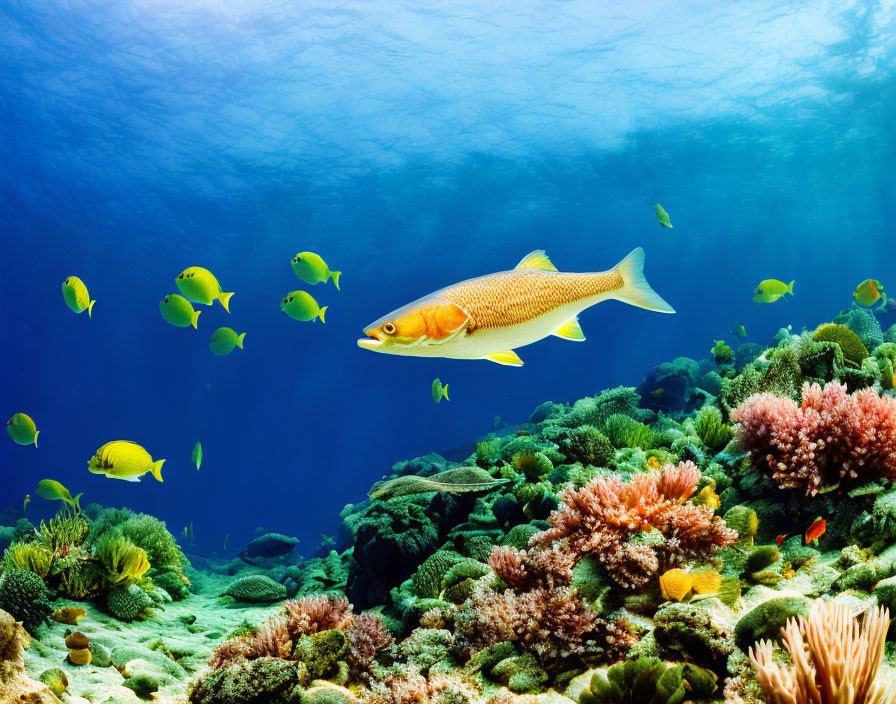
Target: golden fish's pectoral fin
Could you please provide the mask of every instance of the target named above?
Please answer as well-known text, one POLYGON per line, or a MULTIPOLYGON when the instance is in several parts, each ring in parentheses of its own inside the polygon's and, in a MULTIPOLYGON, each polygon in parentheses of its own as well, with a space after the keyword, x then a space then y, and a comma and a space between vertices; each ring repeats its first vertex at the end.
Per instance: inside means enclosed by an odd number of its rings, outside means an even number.
POLYGON ((536 269, 552 271, 557 271, 557 269, 547 256, 544 250, 535 250, 524 257, 514 269, 536 269))
POLYGON ((577 318, 575 317, 565 322, 552 332, 553 335, 566 340, 577 341, 583 341, 586 339, 577 318))
POLYGON ((523 362, 517 354, 512 350, 503 350, 505 351, 498 352, 481 357, 481 359, 485 359, 502 365, 518 367, 523 366, 523 362))

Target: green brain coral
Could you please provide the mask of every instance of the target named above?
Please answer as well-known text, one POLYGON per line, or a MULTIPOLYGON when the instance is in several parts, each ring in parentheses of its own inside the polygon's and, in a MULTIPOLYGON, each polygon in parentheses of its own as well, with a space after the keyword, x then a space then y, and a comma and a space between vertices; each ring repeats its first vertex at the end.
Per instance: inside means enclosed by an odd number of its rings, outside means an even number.
POLYGON ((16 621, 20 621, 28 632, 33 634, 48 618, 52 610, 49 605, 48 598, 48 591, 42 579, 33 572, 21 570, 7 570, 0 577, 0 609, 9 613, 16 621))
POLYGON ((606 676, 598 672, 592 677, 590 685, 583 690, 579 699, 580 704, 679 704, 685 700, 697 700, 710 696, 717 688, 715 674, 690 664, 681 664, 670 666, 655 657, 641 657, 636 659, 615 664, 608 669, 606 676))
POLYGON ((421 598, 437 598, 442 589, 442 581, 447 571, 455 564, 464 560, 461 556, 455 553, 444 550, 439 550, 425 560, 411 577, 415 595, 421 598))
POLYGON ((265 575, 253 575, 240 578, 233 582, 223 591, 222 595, 232 597, 235 601, 243 603, 268 603, 282 600, 286 598, 286 587, 282 584, 265 575))
POLYGON ((118 619, 124 621, 131 621, 140 617, 154 603, 145 591, 136 585, 115 587, 107 595, 107 608, 118 619))
POLYGON ((857 334, 844 325, 829 323, 817 327, 812 339, 817 342, 826 341, 838 344, 843 354, 845 363, 855 368, 859 368, 863 360, 869 356, 867 349, 857 334))

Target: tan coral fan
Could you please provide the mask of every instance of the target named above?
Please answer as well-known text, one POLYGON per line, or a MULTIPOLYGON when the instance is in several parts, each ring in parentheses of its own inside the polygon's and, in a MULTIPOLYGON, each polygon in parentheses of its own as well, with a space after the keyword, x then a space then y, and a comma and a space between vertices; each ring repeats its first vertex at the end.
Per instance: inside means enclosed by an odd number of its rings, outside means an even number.
POLYGON ((807 618, 791 619, 782 630, 782 639, 794 665, 790 669, 773 661, 773 642, 763 640, 748 652, 759 683, 771 704, 893 704, 896 694, 875 678, 881 662, 889 620, 888 609, 874 608, 867 610, 861 626, 844 603, 819 601, 812 605, 807 618))

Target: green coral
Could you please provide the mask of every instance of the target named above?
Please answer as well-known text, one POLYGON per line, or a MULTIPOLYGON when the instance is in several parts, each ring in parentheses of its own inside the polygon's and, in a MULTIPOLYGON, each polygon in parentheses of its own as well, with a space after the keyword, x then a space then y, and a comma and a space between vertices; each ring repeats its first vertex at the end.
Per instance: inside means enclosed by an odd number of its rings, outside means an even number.
POLYGON ((829 322, 818 327, 813 335, 813 341, 821 341, 834 342, 840 347, 846 364, 855 368, 860 368, 862 361, 869 356, 867 348, 857 334, 844 325, 829 322))
POLYGON ((427 558, 414 573, 411 578, 415 595, 421 598, 437 598, 442 590, 442 581, 446 572, 455 564, 464 559, 456 553, 444 550, 439 550, 427 558))
POLYGON ((705 405, 697 414, 695 428, 696 434, 707 447, 713 449, 719 449, 725 446, 733 436, 731 426, 725 424, 721 411, 713 405, 705 405))
POLYGON ((527 523, 512 527, 505 535, 500 543, 501 545, 510 546, 520 550, 528 548, 529 540, 535 533, 539 532, 538 528, 531 524, 527 523))
POLYGON ((536 481, 553 470, 553 465, 546 455, 541 452, 536 452, 532 454, 526 453, 519 453, 513 456, 511 463, 514 468, 523 474, 530 481, 536 481))
POLYGON ((755 511, 747 506, 743 505, 736 505, 725 512, 723 519, 727 526, 737 531, 741 542, 749 542, 751 543, 758 530, 758 517, 755 511))
POLYGON ((583 690, 579 699, 580 704, 679 704, 686 700, 698 700, 712 695, 717 687, 715 674, 690 664, 680 664, 669 667, 656 657, 640 657, 610 666, 605 676, 597 672, 591 679, 590 686, 583 690))
POLYGON ((443 577, 444 588, 449 588, 464 580, 469 579, 475 580, 492 573, 492 571, 490 567, 478 561, 470 559, 455 563, 446 571, 443 577))
POLYGON ((287 596, 286 587, 282 584, 265 575, 252 575, 237 579, 233 582, 223 591, 222 595, 231 597, 236 601, 242 603, 267 603, 284 600, 287 596))
MULTIPOLYGON (((615 454, 615 449, 609 438, 594 426, 588 425, 583 425, 570 431, 565 442, 565 448, 567 455, 571 460, 581 462, 585 465, 589 465, 601 467, 612 467, 615 454)), ((620 418, 629 418, 621 415, 620 418)))
POLYGON ((28 542, 26 543, 14 543, 9 546, 4 553, 2 562, 4 570, 22 570, 33 572, 44 580, 49 574, 53 560, 53 553, 38 542, 28 542))
POLYGON ((652 449, 654 442, 653 432, 648 426, 628 416, 621 414, 614 414, 608 418, 604 425, 604 430, 609 440, 615 448, 632 448, 636 447, 645 450, 652 449))
POLYGON ((741 617, 736 624, 734 635, 735 641, 738 647, 745 651, 761 639, 768 639, 775 640, 779 637, 781 629, 791 617, 807 616, 811 602, 803 596, 786 596, 765 601, 741 617))
POLYGON ((149 698, 151 695, 159 690, 159 678, 149 673, 141 673, 128 678, 123 682, 123 686, 133 691, 139 698, 149 698))
POLYGON ((532 653, 525 653, 503 659, 493 666, 490 675, 505 684, 511 691, 519 694, 536 693, 542 691, 548 680, 548 675, 540 666, 532 653))
POLYGON ((348 645, 345 633, 341 630, 331 629, 300 637, 296 644, 292 655, 295 660, 302 663, 306 666, 309 677, 313 679, 327 678, 332 679, 340 671, 339 663, 345 656, 348 645))
POLYGON ((583 425, 592 425, 596 427, 601 427, 611 415, 618 414, 626 415, 635 418, 639 418, 643 412, 639 408, 641 397, 633 387, 620 386, 601 392, 598 396, 581 399, 575 402, 571 409, 561 423, 567 427, 577 427, 583 425))
POLYGON ((137 585, 116 587, 108 592, 106 601, 108 610, 118 619, 124 621, 132 621, 142 616, 153 604, 152 600, 146 592, 137 585))
POLYGON ((34 634, 41 625, 46 622, 52 610, 49 605, 49 593, 43 580, 35 573, 24 570, 7 570, 0 577, 0 609, 9 613, 16 621, 20 621, 28 632, 34 634))
POLYGON ((722 340, 715 340, 715 346, 710 350, 717 365, 721 366, 732 365, 735 360, 735 355, 733 349, 722 340))
POLYGON ((189 585, 188 581, 181 573, 174 571, 167 571, 157 572, 153 570, 149 574, 153 584, 165 590, 171 596, 174 601, 179 601, 189 596, 189 585))
POLYGON ((280 659, 264 657, 245 663, 240 663, 216 670, 198 680, 192 687, 188 695, 189 704, 297 704, 301 701, 302 687, 308 680, 308 674, 304 664, 280 659))
POLYGON ((134 583, 148 570, 150 565, 145 551, 123 536, 119 529, 115 528, 102 534, 96 543, 95 556, 106 569, 106 578, 111 585, 118 586, 128 586, 134 583))
POLYGON ((843 311, 834 318, 834 323, 845 325, 857 335, 868 350, 872 350, 884 342, 882 330, 874 314, 867 310, 855 306, 843 311))

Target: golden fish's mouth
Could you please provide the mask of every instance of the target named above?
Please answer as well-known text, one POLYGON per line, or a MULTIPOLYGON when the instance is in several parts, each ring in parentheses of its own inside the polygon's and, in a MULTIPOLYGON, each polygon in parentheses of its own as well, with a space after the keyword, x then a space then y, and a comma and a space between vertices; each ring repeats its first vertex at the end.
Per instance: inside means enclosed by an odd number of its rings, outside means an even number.
POLYGON ((357 345, 362 348, 380 352, 383 345, 383 340, 378 336, 376 327, 364 331, 367 337, 357 340, 357 345))

